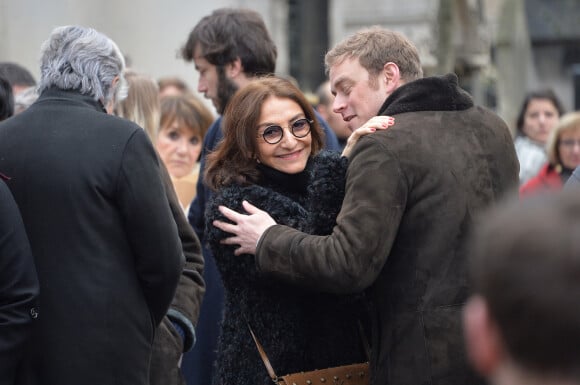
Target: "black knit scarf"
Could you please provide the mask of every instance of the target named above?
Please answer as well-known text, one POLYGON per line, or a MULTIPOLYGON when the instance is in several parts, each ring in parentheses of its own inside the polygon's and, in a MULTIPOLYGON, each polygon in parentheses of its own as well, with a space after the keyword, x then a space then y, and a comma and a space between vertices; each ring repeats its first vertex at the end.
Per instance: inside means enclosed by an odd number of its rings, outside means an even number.
POLYGON ((261 163, 256 166, 260 173, 260 177, 258 184, 265 186, 271 187, 276 190, 286 191, 292 194, 302 195, 306 194, 309 177, 309 164, 311 163, 311 159, 309 159, 305 169, 301 173, 291 174, 285 173, 270 167, 261 163))

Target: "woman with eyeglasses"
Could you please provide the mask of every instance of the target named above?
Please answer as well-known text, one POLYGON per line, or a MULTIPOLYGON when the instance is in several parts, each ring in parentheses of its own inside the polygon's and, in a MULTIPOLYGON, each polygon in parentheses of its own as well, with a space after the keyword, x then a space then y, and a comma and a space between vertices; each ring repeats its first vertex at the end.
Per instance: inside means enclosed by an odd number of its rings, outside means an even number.
MULTIPOLYGON (((207 157, 206 184, 216 192, 206 210, 207 236, 222 278, 225 294, 225 303, 214 384, 266 384, 271 382, 249 330, 251 328, 262 345, 275 371, 279 375, 367 361, 357 326, 365 311, 361 305, 359 296, 340 296, 299 289, 280 280, 273 280, 260 276, 250 255, 234 256, 234 247, 220 243, 226 234, 212 225, 213 220, 225 220, 218 210, 219 204, 242 211, 242 201, 246 200, 268 211, 277 222, 317 235, 330 234, 343 199, 348 158, 337 153, 321 152, 323 135, 311 106, 302 93, 289 81, 274 77, 266 77, 254 81, 238 91, 228 105, 223 116, 224 139, 216 150, 207 157)), ((393 117, 375 117, 352 134, 342 155, 348 154, 359 137, 393 124, 393 117)))
POLYGON ((576 167, 580 166, 580 112, 572 112, 562 116, 549 136, 546 147, 549 161, 543 165, 538 174, 531 179, 520 188, 520 196, 527 196, 540 191, 560 191, 576 167))

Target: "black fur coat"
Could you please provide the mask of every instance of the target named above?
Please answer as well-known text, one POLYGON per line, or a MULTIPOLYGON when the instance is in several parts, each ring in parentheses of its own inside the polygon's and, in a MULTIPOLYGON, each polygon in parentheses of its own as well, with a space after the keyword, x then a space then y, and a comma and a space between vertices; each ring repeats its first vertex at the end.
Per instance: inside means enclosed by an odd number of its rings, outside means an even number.
POLYGON ((249 323, 263 346, 277 375, 366 361, 357 327, 357 321, 362 311, 361 298, 357 296, 348 297, 307 291, 258 274, 253 255, 234 256, 234 246, 220 245, 219 241, 228 235, 210 224, 214 219, 224 219, 217 209, 219 204, 243 212, 241 203, 244 199, 269 213, 277 223, 287 225, 307 233, 321 235, 330 234, 341 206, 344 194, 347 160, 334 153, 322 152, 310 160, 304 172, 298 175, 287 175, 262 166, 262 180, 256 185, 245 186, 233 185, 216 192, 206 210, 207 238, 221 274, 225 291, 225 311, 218 346, 217 370, 214 385, 239 384, 272 384, 247 327, 249 323))

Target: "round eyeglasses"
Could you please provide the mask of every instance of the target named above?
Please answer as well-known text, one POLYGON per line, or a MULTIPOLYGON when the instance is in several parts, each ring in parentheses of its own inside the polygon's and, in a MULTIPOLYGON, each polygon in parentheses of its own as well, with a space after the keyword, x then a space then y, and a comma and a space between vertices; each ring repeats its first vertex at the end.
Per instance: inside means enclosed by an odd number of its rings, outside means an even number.
MULTIPOLYGON (((303 118, 295 121, 288 127, 292 134, 297 138, 301 138, 305 137, 310 133, 313 120, 303 118)), ((267 143, 271 144, 275 144, 279 143, 282 139, 284 134, 284 130, 281 126, 277 125, 271 125, 266 127, 260 135, 267 143)))

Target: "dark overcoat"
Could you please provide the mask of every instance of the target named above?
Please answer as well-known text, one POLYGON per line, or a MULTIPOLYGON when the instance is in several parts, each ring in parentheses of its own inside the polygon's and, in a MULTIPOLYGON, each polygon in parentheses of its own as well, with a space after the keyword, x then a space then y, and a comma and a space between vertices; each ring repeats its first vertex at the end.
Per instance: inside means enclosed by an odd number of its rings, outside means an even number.
POLYGON ((14 385, 15 377, 26 346, 28 346, 33 324, 37 314, 37 301, 39 286, 29 243, 18 208, 0 173, 0 385, 14 385))
POLYGON ((508 128, 502 120, 490 111, 473 105, 471 97, 459 88, 455 75, 419 79, 400 87, 388 97, 381 109, 381 115, 395 115, 397 124, 389 129, 361 138, 353 150, 347 175, 345 199, 332 235, 325 237, 309 236, 285 226, 272 226, 263 235, 258 245, 256 258, 259 269, 302 285, 314 286, 325 291, 347 293, 365 289, 372 306, 371 319, 373 329, 371 362, 372 384, 407 385, 456 385, 473 384, 479 381, 469 369, 462 342, 461 311, 468 295, 466 240, 470 230, 480 213, 510 191, 517 191, 519 167, 508 128))
POLYGON ((100 102, 74 91, 48 89, 42 93, 37 102, 24 112, 0 124, 0 168, 11 178, 8 184, 20 208, 35 260, 40 284, 40 310, 20 381, 24 384, 95 385, 148 384, 149 361, 155 329, 165 315, 174 295, 183 264, 183 254, 160 175, 158 158, 144 131, 134 123, 107 114, 100 102))
POLYGON ((204 264, 200 242, 187 220, 174 189, 169 173, 164 165, 160 164, 161 175, 170 208, 177 226, 178 233, 185 259, 185 263, 171 306, 156 331, 152 352, 150 374, 150 385, 175 385, 184 384, 185 380, 180 366, 184 353, 188 351, 195 345, 197 338, 196 326, 199 318, 202 299, 205 292, 205 283, 203 278, 204 264), (178 332, 177 327, 183 332, 183 336, 178 332))
POLYGON ((263 346, 277 375, 366 361, 362 342, 358 332, 358 321, 363 322, 363 310, 356 296, 340 296, 303 290, 283 282, 266 278, 257 273, 252 255, 234 256, 234 247, 219 243, 228 234, 210 225, 214 219, 224 219, 217 207, 222 204, 240 211, 242 200, 246 200, 269 211, 276 220, 314 234, 329 234, 334 226, 344 192, 344 175, 347 160, 334 153, 324 153, 311 160, 305 172, 294 175, 283 174, 264 167, 260 183, 248 186, 233 185, 218 191, 210 200, 207 210, 207 237, 221 275, 225 292, 224 318, 218 343, 217 368, 213 383, 219 385, 239 383, 261 385, 272 384, 248 328, 249 324, 263 346))

